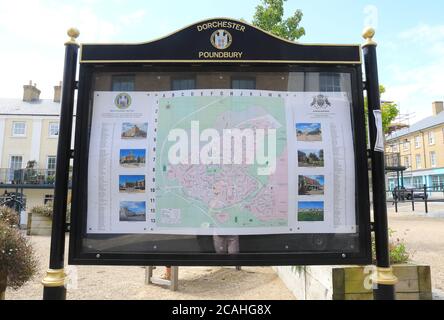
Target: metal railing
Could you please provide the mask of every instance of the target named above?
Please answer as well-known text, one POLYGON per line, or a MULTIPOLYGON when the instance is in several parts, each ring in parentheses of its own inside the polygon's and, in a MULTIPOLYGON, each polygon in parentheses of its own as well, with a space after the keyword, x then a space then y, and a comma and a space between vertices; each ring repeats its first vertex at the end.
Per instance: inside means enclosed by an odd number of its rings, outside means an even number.
MULTIPOLYGON (((14 169, 0 168, 0 185, 43 185, 48 186, 54 185, 55 181, 55 170, 41 169, 14 169)), ((70 176, 70 183, 71 181, 71 174, 70 176)))
POLYGON ((385 166, 388 167, 400 167, 401 165, 401 160, 400 153, 385 153, 385 166))
POLYGON ((387 202, 391 202, 395 207, 395 212, 398 212, 398 204, 410 202, 412 206, 412 211, 415 211, 415 203, 424 203, 425 212, 428 213, 428 204, 431 202, 444 202, 444 184, 430 186, 424 185, 421 187, 406 188, 400 187, 396 187, 392 190, 387 190, 388 195, 387 198, 387 202))

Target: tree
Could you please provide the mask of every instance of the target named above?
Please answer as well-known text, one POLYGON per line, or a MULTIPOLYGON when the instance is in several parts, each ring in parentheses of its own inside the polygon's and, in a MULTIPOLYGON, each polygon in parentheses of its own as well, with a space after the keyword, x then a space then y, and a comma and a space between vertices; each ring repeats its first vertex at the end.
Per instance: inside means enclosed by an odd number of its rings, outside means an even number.
MULTIPOLYGON (((392 122, 399 114, 399 110, 397 106, 397 104, 389 102, 385 102, 381 104, 382 119, 384 132, 388 134, 389 128, 389 127, 392 122)), ((368 109, 368 100, 369 99, 365 98, 364 105, 365 110, 365 114, 367 115, 368 109)), ((383 85, 380 85, 380 86, 379 90, 381 95, 385 93, 386 89, 383 85)), ((367 123, 367 118, 366 120, 366 125, 367 123)))
POLYGON ((258 27, 280 37, 293 41, 298 39, 305 35, 305 29, 299 26, 303 16, 302 10, 296 10, 292 16, 286 19, 283 19, 284 13, 284 9, 283 5, 285 0, 262 0, 262 3, 256 7, 256 11, 252 23, 258 27))

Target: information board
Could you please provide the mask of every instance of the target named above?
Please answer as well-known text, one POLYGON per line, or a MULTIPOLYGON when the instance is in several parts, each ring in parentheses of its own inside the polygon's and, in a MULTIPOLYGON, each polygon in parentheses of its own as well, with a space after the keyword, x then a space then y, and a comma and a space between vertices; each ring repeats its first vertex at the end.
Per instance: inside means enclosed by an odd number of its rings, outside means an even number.
POLYGON ((88 166, 87 233, 96 234, 245 235, 302 234, 341 234, 356 233, 355 180, 354 145, 350 112, 351 102, 346 92, 281 92, 277 91, 213 89, 158 92, 120 92, 94 91, 88 166))

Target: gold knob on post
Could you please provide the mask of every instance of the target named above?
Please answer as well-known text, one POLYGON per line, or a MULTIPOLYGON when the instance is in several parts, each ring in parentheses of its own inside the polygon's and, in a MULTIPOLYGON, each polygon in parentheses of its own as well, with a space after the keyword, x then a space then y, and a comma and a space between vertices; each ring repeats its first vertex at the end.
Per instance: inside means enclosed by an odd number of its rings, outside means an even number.
POLYGON ((365 47, 370 45, 377 46, 377 44, 373 39, 373 38, 375 34, 375 29, 371 27, 366 27, 368 28, 365 28, 362 34, 362 37, 366 40, 362 47, 365 47))
POLYGON ((70 40, 65 43, 65 45, 72 44, 77 45, 78 47, 78 43, 76 41, 80 34, 79 30, 75 28, 70 28, 69 30, 68 28, 67 34, 70 38, 70 40))

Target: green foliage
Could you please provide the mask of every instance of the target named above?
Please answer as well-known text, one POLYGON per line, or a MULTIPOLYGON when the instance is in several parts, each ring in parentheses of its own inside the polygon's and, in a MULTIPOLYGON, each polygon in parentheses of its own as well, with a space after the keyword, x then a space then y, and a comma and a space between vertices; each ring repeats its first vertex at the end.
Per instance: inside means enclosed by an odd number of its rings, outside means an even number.
POLYGON ((16 211, 6 206, 0 206, 0 222, 2 222, 12 227, 16 227, 19 223, 19 216, 16 211))
MULTIPOLYGON (((407 250, 406 246, 403 240, 398 238, 394 239, 395 230, 389 229, 389 246, 390 264, 401 264, 406 263, 410 260, 410 255, 407 250)), ((374 234, 372 234, 372 254, 374 261, 372 262, 376 263, 375 259, 376 255, 376 247, 374 234)))
MULTIPOLYGON (((399 114, 399 110, 396 103, 382 103, 381 106, 382 117, 383 127, 385 133, 388 133, 389 129, 389 127, 392 122, 399 114)), ((369 114, 368 113, 368 100, 369 99, 365 98, 364 103, 365 115, 369 114)), ((384 94, 386 90, 384 86, 380 84, 380 88, 379 90, 381 95, 383 95, 384 94)), ((366 126, 367 124, 367 117, 366 119, 366 126)))
POLYGON ((305 33, 305 29, 299 26, 303 16, 302 10, 296 10, 292 16, 286 19, 283 19, 284 13, 284 1, 288 0, 262 0, 262 4, 258 5, 252 23, 256 26, 275 35, 292 41, 301 38, 305 33))
POLYGON ((41 215, 47 217, 52 218, 53 214, 53 207, 51 202, 50 202, 47 204, 33 207, 30 211, 31 214, 36 215, 41 215))
POLYGON ((14 215, 18 217, 17 213, 11 209, 6 207, 0 207, 0 297, 7 287, 11 287, 15 289, 19 288, 33 277, 37 270, 37 261, 32 247, 28 240, 23 236, 17 228, 18 219, 10 218, 14 215))
MULTIPOLYGON (((48 204, 33 207, 30 211, 31 214, 41 215, 52 219, 53 215, 53 203, 51 202, 46 203, 48 204)), ((66 222, 70 222, 71 212, 71 203, 68 203, 67 205, 66 218, 66 222)))

